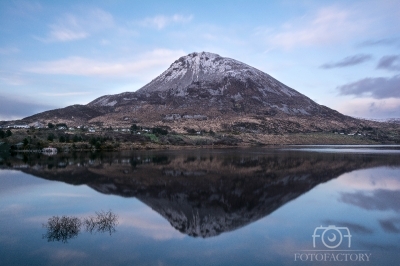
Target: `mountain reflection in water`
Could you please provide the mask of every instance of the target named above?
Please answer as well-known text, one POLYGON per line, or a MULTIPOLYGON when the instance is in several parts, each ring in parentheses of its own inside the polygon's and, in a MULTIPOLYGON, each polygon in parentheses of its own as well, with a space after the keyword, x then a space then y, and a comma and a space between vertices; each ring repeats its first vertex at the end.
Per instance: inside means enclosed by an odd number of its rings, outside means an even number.
POLYGON ((237 229, 265 217, 288 202, 307 192, 319 184, 328 181, 345 173, 359 169, 381 166, 399 166, 400 162, 397 156, 362 154, 340 154, 302 153, 294 151, 266 150, 238 150, 221 151, 193 150, 170 152, 132 152, 85 154, 62 154, 52 157, 46 157, 39 155, 26 155, 22 158, 10 157, 4 160, 3 167, 14 168, 41 178, 60 181, 75 185, 86 185, 101 193, 129 197, 135 197, 163 216, 175 228, 181 232, 194 237, 209 237, 237 229))

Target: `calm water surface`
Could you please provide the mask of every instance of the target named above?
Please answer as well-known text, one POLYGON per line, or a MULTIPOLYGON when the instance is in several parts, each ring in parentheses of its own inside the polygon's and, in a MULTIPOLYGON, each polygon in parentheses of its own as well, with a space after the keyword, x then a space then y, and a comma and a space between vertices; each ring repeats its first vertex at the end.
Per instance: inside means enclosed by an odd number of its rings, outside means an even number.
POLYGON ((398 146, 384 147, 302 146, 276 149, 189 150, 181 151, 60 154, 56 156, 25 154, 0 157, 0 265, 306 265, 398 265, 400 258, 400 150, 398 146))

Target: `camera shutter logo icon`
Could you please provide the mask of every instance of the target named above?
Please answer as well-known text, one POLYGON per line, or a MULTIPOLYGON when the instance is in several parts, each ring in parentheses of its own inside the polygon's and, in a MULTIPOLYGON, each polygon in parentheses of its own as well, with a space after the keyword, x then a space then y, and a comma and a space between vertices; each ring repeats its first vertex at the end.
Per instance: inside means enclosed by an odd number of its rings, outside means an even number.
POLYGON ((326 248, 333 249, 339 247, 342 243, 345 237, 347 239, 348 247, 349 249, 351 246, 351 237, 350 230, 346 227, 337 227, 334 225, 330 225, 324 228, 321 224, 321 226, 315 228, 314 233, 312 236, 313 238, 313 246, 315 249, 316 245, 316 239, 319 238, 322 243, 326 248))

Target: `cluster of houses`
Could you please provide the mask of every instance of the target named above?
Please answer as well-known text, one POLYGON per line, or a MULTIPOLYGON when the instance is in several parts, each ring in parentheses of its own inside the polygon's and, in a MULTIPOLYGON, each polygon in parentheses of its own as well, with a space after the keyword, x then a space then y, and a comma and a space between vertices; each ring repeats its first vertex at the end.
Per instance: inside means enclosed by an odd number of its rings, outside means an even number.
MULTIPOLYGON (((9 125, 3 128, 12 129, 28 129, 31 127, 28 125, 20 125, 16 124, 18 125, 9 125)), ((0 128, 2 128, 1 126, 0 128)))
POLYGON ((334 132, 334 134, 346 135, 351 136, 357 136, 355 135, 359 136, 366 135, 358 132, 354 132, 346 134, 343 132, 338 133, 340 132, 334 132))
MULTIPOLYGON (((108 128, 103 128, 91 126, 86 126, 68 127, 65 125, 60 125, 53 128, 56 130, 66 130, 70 131, 81 130, 88 131, 89 133, 93 133, 97 131, 111 130, 108 128)), ((1 128, 14 129, 29 129, 33 128, 38 129, 48 128, 49 127, 40 123, 37 122, 32 125, 22 124, 8 125, 4 127, 0 126, 0 130, 1 128)), ((118 132, 129 132, 132 130, 129 128, 114 128, 113 131, 118 132)), ((144 128, 142 129, 137 131, 136 133, 140 135, 140 131, 143 132, 149 132, 152 130, 144 128)))

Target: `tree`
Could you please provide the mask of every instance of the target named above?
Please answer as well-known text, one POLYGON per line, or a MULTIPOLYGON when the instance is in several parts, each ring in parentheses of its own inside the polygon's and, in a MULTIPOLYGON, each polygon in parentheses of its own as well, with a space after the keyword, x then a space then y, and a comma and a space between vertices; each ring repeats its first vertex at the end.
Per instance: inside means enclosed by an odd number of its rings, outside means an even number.
POLYGON ((82 137, 77 135, 74 135, 73 140, 72 138, 73 142, 77 142, 82 141, 82 137))
POLYGON ((165 129, 157 127, 154 127, 152 130, 153 134, 167 135, 168 133, 169 132, 165 129))
POLYGON ((48 123, 48 128, 52 129, 53 127, 54 129, 55 125, 51 123, 48 123))
POLYGON ((196 134, 197 131, 194 129, 187 129, 187 132, 190 134, 196 134))
POLYGON ((12 132, 9 130, 7 130, 6 133, 6 137, 8 137, 12 136, 12 132))
POLYGON ((26 137, 25 139, 24 137, 23 142, 24 147, 26 147, 29 143, 29 141, 26 137))
POLYGON ((64 136, 60 136, 59 138, 59 142, 63 142, 62 143, 66 141, 66 138, 64 136))
POLYGON ((6 132, 5 132, 2 130, 0 130, 0 138, 5 138, 6 136, 6 132))
POLYGON ((55 134, 49 134, 47 140, 49 141, 53 141, 55 136, 53 135, 55 134))
POLYGON ((89 142, 91 145, 95 145, 97 141, 95 137, 92 137, 89 142))
POLYGON ((101 148, 101 142, 100 141, 96 141, 95 146, 95 148, 100 150, 101 148))

